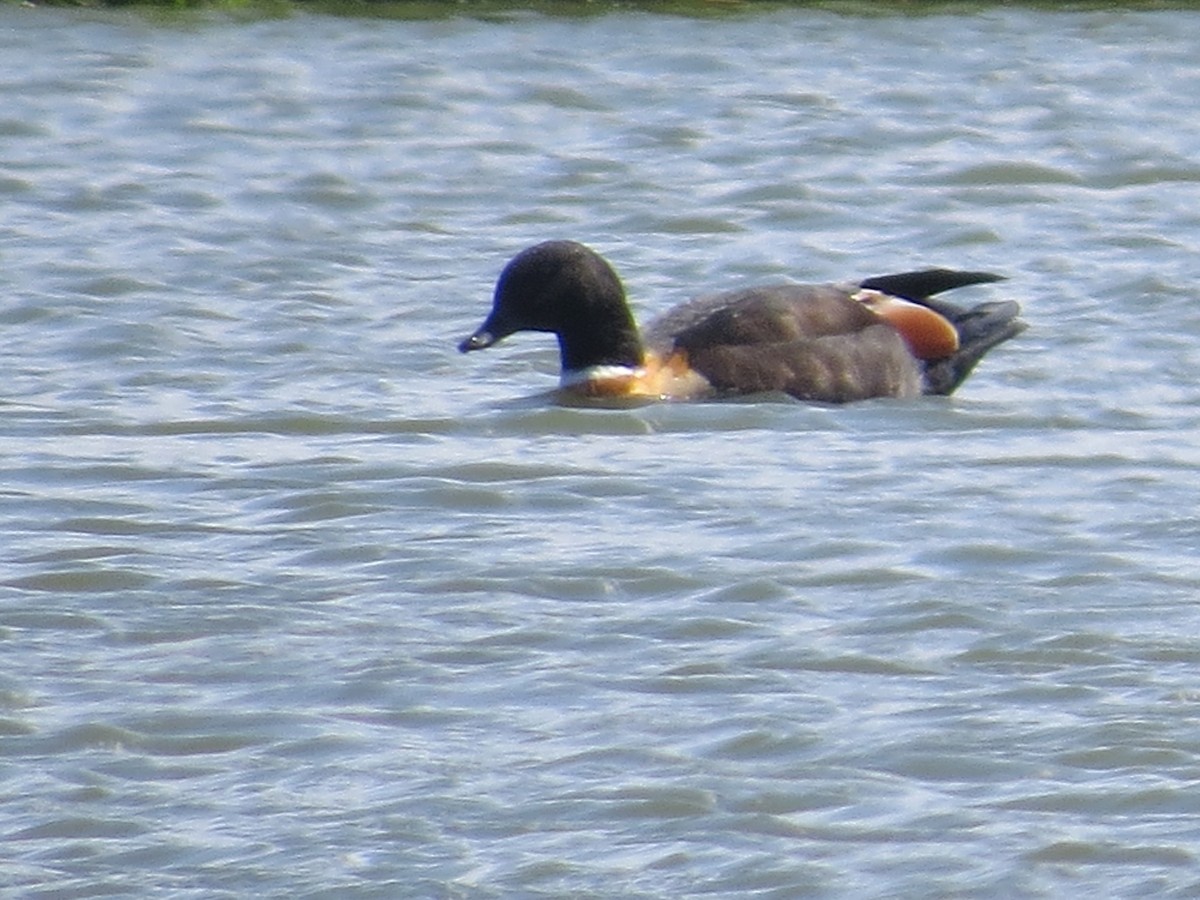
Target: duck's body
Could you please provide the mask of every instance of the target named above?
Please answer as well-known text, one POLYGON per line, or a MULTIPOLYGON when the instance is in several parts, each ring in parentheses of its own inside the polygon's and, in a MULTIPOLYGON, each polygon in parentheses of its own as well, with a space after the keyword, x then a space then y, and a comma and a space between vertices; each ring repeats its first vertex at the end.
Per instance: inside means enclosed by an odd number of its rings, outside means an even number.
POLYGON ((615 271, 597 254, 575 241, 551 241, 526 249, 506 266, 497 284, 493 308, 483 325, 459 345, 463 352, 486 348, 515 332, 525 330, 555 332, 559 341, 562 367, 560 390, 565 399, 690 399, 781 391, 799 399, 838 403, 877 397, 906 397, 951 393, 989 349, 1025 329, 1016 303, 991 303, 967 310, 929 298, 954 287, 1000 280, 996 275, 939 269, 874 278, 852 285, 777 285, 702 297, 672 309, 649 324, 640 338, 615 271))

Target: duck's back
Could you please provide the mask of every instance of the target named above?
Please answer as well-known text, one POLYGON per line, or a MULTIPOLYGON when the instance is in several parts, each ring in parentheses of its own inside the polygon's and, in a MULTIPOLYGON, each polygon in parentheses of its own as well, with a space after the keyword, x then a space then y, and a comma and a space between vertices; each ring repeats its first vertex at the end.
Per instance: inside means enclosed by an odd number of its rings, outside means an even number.
POLYGON ((683 352, 690 367, 704 377, 717 393, 751 393, 781 391, 802 399, 842 402, 881 396, 908 397, 922 393, 921 368, 896 330, 851 296, 856 287, 833 285, 777 285, 702 297, 674 308, 648 324, 644 334, 648 349, 663 358, 683 352))

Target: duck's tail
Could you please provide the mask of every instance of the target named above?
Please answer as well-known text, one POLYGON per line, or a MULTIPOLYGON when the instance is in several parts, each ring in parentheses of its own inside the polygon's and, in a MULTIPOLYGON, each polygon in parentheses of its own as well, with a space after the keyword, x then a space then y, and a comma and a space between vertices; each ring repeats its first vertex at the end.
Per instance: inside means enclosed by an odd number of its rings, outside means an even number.
POLYGON ((860 286, 928 306, 953 324, 959 335, 959 347, 951 356, 924 362, 924 394, 949 395, 965 380, 977 364, 992 348, 1024 331, 1028 325, 1019 318, 1020 306, 1014 301, 989 302, 970 308, 963 308, 942 300, 932 299, 936 294, 959 287, 1004 280, 1002 276, 984 272, 967 272, 944 269, 932 269, 866 279, 860 286))

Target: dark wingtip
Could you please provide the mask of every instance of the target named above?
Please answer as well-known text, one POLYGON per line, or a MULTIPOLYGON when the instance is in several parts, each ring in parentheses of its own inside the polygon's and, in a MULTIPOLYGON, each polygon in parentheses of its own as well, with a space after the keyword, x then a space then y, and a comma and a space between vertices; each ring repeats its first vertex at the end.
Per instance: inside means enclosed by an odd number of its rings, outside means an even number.
POLYGON ((952 319, 960 335, 960 349, 950 357, 928 363, 925 368, 925 394, 950 395, 969 375, 980 360, 993 348, 1025 331, 1029 324, 1019 318, 1021 309, 1014 300, 982 304, 969 310, 953 310, 952 319))
POLYGON ((860 283, 862 288, 879 291, 889 295, 913 301, 918 301, 946 291, 965 286, 1006 280, 1004 276, 986 272, 953 270, 941 268, 930 269, 868 278, 860 283))

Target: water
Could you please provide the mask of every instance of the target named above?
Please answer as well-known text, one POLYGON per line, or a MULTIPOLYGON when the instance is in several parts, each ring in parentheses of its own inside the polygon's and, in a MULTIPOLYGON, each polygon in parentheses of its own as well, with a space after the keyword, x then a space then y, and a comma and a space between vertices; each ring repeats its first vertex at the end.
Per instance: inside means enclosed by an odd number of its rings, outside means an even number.
POLYGON ((1198 301, 1200 14, 1005 10, 916 17, 770 9, 700 19, 623 10, 575 18, 529 13, 408 21, 302 15, 271 21, 183 20, 2 5, 0 12, 0 310, 5 380, 0 468, 0 894, 16 897, 929 897, 1194 896, 1200 889, 1200 654, 1198 301), (988 357, 956 397, 826 408, 777 400, 600 411, 548 407, 557 358, 551 341, 528 334, 467 358, 453 347, 484 315, 498 268, 521 247, 551 236, 589 241, 623 272, 641 318, 700 291, 776 279, 848 279, 933 264, 1002 271, 1011 281, 970 296, 1020 299, 1032 328, 988 357))

